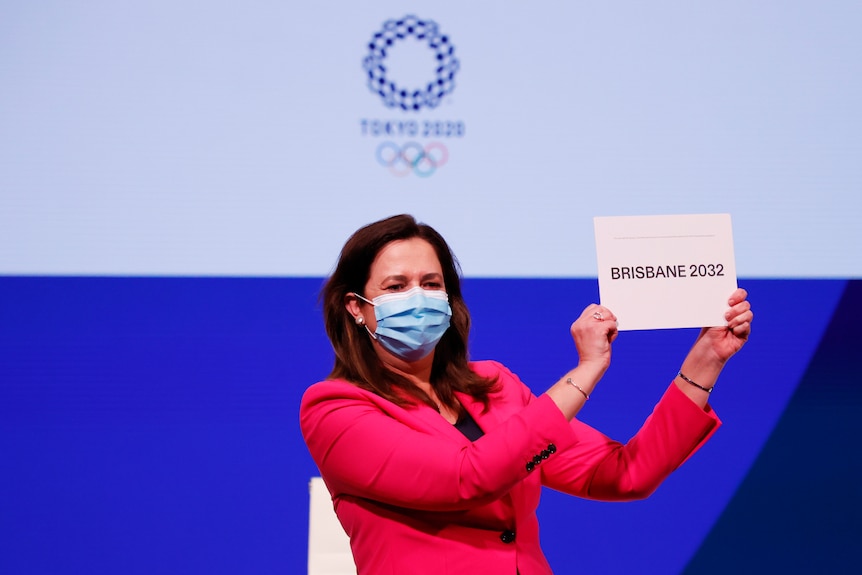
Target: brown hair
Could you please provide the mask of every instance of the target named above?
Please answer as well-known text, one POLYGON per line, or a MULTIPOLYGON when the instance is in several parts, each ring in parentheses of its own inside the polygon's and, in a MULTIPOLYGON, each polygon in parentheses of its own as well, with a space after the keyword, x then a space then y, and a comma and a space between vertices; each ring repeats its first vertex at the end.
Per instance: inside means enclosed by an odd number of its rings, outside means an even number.
POLYGON ((342 249, 336 268, 323 287, 320 297, 322 303, 326 330, 335 352, 335 362, 329 378, 344 379, 400 405, 410 404, 410 398, 437 407, 430 397, 407 379, 385 367, 375 352, 371 339, 364 328, 356 325, 345 307, 345 297, 352 292, 362 294, 369 277, 371 265, 379 252, 392 241, 417 238, 427 241, 434 249, 442 267, 444 281, 452 312, 450 327, 436 346, 431 373, 431 382, 441 402, 453 409, 459 409, 453 391, 465 392, 488 406, 488 394, 496 388, 496 378, 483 378, 469 369, 467 344, 471 318, 462 296, 460 280, 460 267, 453 253, 441 235, 427 224, 418 223, 411 215, 397 215, 367 225, 354 232, 342 249))

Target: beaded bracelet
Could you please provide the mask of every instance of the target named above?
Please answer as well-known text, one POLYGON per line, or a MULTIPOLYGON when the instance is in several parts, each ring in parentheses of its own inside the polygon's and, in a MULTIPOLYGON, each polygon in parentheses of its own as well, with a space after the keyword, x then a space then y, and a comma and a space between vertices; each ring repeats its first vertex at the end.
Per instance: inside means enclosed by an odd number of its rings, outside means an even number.
POLYGON ((704 387, 700 385, 691 379, 685 376, 680 370, 677 375, 685 381, 693 386, 698 388, 708 393, 712 393, 714 386, 709 388, 704 387))

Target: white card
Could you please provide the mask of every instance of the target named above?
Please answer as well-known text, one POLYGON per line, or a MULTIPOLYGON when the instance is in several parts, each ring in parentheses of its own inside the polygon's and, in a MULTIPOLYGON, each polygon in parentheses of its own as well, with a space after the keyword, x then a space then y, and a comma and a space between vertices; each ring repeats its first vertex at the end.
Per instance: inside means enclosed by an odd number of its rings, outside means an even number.
POLYGON ((617 316, 620 330, 638 330, 719 326, 726 325, 724 314, 728 308, 728 299, 737 286, 730 214, 700 214, 692 215, 599 217, 594 218, 597 254, 600 302, 617 316))

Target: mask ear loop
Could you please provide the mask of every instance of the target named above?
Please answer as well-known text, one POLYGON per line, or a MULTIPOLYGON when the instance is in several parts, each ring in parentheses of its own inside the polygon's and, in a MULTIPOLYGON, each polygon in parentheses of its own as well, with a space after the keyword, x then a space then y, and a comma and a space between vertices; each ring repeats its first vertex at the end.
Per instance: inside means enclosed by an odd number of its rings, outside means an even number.
MULTIPOLYGON (((362 316, 358 316, 355 321, 359 325, 363 326, 372 339, 376 340, 378 339, 376 335, 370 331, 362 316)), ((376 305, 375 304, 362 296, 355 292, 351 292, 354 296, 373 306, 376 305)))
POLYGON ((359 294, 355 292, 351 292, 351 296, 352 295, 356 297, 373 306, 375 305, 373 302, 365 298, 359 294))

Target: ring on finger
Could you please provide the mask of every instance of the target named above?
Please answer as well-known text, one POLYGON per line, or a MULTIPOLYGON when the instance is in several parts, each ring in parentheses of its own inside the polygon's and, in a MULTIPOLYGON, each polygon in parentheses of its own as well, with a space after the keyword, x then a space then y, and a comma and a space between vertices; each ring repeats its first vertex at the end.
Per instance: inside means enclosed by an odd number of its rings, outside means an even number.
POLYGON ((597 311, 598 312, 594 312, 592 315, 593 318, 599 321, 603 321, 603 315, 601 312, 597 311))

